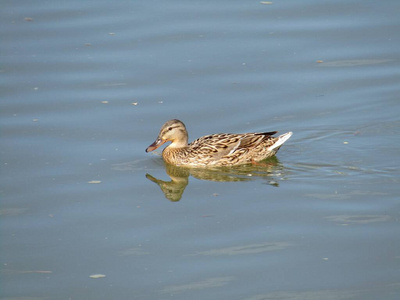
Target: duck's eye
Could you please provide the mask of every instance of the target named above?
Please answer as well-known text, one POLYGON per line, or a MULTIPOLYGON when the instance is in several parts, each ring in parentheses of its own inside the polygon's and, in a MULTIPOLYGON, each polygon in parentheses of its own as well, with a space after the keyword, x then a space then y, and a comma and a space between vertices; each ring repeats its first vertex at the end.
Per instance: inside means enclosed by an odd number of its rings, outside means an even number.
POLYGON ((169 126, 168 131, 171 131, 172 129, 172 127, 170 127, 169 126))

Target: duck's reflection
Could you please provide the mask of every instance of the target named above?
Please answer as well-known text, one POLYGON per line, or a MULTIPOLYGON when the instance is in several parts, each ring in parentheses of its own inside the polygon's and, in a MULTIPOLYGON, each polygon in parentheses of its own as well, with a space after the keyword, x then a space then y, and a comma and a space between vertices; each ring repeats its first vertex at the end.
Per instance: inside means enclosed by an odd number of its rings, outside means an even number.
POLYGON ((149 174, 146 174, 146 178, 159 185, 166 198, 172 201, 179 201, 181 198, 185 189, 189 182, 189 169, 181 168, 166 164, 166 171, 172 181, 165 181, 158 179, 154 177, 149 174))
POLYGON ((223 182, 246 181, 252 180, 256 178, 263 178, 270 185, 278 187, 279 185, 278 181, 283 179, 284 175, 283 173, 284 169, 275 156, 264 161, 254 164, 231 167, 199 168, 178 167, 170 164, 165 164, 166 172, 171 179, 170 181, 166 181, 156 178, 149 174, 146 174, 146 178, 157 184, 160 187, 166 198, 172 201, 179 201, 181 198, 185 189, 189 182, 189 177, 190 175, 198 179, 203 180, 223 182))

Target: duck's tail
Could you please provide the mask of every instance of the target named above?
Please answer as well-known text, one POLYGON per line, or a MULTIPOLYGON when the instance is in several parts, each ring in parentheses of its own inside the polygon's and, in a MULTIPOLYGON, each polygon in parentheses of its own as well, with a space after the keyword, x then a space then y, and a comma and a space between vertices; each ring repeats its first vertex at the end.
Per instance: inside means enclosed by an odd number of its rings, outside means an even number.
POLYGON ((281 135, 277 137, 277 139, 275 143, 269 147, 269 150, 272 151, 277 152, 282 145, 284 143, 291 137, 293 133, 292 132, 288 132, 286 133, 281 135))

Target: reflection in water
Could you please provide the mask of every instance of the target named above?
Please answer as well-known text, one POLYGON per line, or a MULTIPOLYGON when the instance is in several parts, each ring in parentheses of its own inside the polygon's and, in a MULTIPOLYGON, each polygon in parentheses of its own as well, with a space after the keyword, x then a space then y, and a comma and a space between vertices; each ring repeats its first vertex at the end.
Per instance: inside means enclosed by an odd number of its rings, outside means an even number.
POLYGON ((392 292, 394 296, 400 292, 400 283, 396 282, 392 283, 378 283, 365 288, 337 289, 333 289, 302 291, 282 291, 272 292, 264 294, 259 294, 245 298, 245 300, 271 300, 282 299, 293 300, 297 299, 306 300, 318 300, 322 299, 327 300, 335 300, 358 299, 383 299, 377 295, 383 294, 388 291, 392 292))
POLYGON ((335 61, 325 62, 318 65, 320 67, 351 67, 363 65, 369 65, 380 64, 390 62, 394 60, 390 59, 355 59, 353 60, 345 60, 335 61))
POLYGON ((266 252, 282 250, 286 249, 293 245, 286 242, 265 242, 265 243, 245 245, 241 246, 236 246, 209 250, 195 253, 194 255, 214 256, 227 255, 235 255, 252 254, 256 254, 266 252))
POLYGON ((337 300, 354 299, 360 296, 362 293, 361 291, 357 291, 345 290, 344 291, 338 290, 324 290, 320 291, 286 291, 274 292, 266 294, 262 294, 249 297, 244 300, 269 300, 284 299, 293 300, 297 299, 306 300, 318 300, 322 299, 327 300, 337 300))
POLYGON ((0 216, 15 216, 23 214, 29 210, 26 208, 17 208, 13 207, 15 208, 1 208, 0 211, 0 216))
POLYGON ((174 172, 169 172, 167 167, 167 173, 170 177, 172 181, 164 181, 156 178, 146 173, 146 178, 158 184, 164 194, 166 198, 172 201, 179 201, 181 198, 185 189, 188 184, 189 180, 188 181, 189 173, 186 169, 179 170, 179 168, 174 172), (177 171, 182 171, 179 175, 177 171))
POLYGON ((166 172, 171 179, 171 181, 166 181, 158 179, 149 174, 146 174, 146 178, 159 185, 166 198, 172 201, 179 201, 181 198, 185 189, 189 182, 189 175, 201 180, 215 181, 220 182, 248 181, 252 179, 261 177, 267 181, 269 185, 275 186, 279 186, 278 181, 283 179, 283 173, 284 169, 275 156, 259 163, 247 165, 228 167, 198 168, 177 167, 169 164, 165 164, 166 172))
POLYGON ((225 285, 232 281, 235 278, 231 276, 226 276, 228 277, 218 277, 206 279, 202 281, 198 281, 186 284, 168 286, 164 288, 161 292, 161 293, 168 294, 175 294, 189 291, 207 289, 216 287, 220 287, 225 285))
POLYGON ((324 219, 326 219, 333 222, 338 223, 342 225, 365 224, 380 222, 387 222, 391 219, 389 215, 336 215, 334 216, 329 216, 324 219))

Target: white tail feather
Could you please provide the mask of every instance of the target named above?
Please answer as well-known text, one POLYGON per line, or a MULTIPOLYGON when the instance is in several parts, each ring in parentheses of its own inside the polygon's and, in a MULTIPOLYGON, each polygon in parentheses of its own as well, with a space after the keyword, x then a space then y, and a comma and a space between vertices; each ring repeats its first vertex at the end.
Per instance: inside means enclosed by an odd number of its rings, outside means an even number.
POLYGON ((272 151, 277 148, 278 148, 291 137, 293 133, 292 132, 288 132, 284 134, 283 134, 278 137, 278 139, 275 144, 274 144, 270 147, 269 148, 270 151, 272 151))

